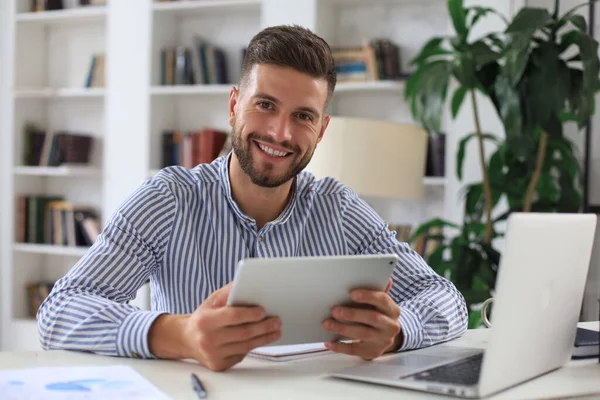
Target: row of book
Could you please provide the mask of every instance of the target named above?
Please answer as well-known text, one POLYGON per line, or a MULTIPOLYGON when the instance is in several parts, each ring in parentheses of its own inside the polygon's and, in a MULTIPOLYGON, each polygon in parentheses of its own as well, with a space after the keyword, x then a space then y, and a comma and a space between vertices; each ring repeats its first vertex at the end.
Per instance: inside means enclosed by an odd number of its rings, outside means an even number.
POLYGON ((400 62, 399 47, 389 39, 374 39, 364 42, 361 46, 345 47, 338 47, 331 49, 336 67, 337 78, 339 82, 358 81, 387 80, 397 80, 406 76, 401 69, 400 62))
POLYGON ((196 131, 164 131, 162 135, 162 155, 161 164, 163 168, 168 166, 179 165, 189 169, 201 163, 209 163, 213 161, 229 148, 229 135, 227 132, 211 128, 206 128, 196 131))
MULTIPOLYGON (((55 10, 60 10, 65 8, 64 0, 31 0, 30 10, 33 12, 37 12, 55 10)), ((100 5, 105 5, 107 0, 79 0, 78 2, 79 6, 100 5)))
MULTIPOLYGON (((192 47, 179 46, 162 48, 160 54, 160 85, 223 84, 231 83, 228 73, 228 58, 223 48, 212 44, 198 36, 194 36, 192 47)), ((245 50, 246 49, 242 49, 242 58, 245 50)))
POLYGON ((16 241, 20 243, 45 244, 64 246, 90 246, 94 243, 101 231, 100 219, 94 208, 87 206, 73 203, 65 200, 60 196, 34 195, 20 195, 17 199, 17 212, 16 241))
POLYGON ((63 131, 49 132, 32 124, 25 125, 23 152, 23 161, 25 165, 32 166, 59 166, 65 164, 89 164, 91 152, 94 139, 92 135, 63 131))
POLYGON ((104 53, 96 53, 91 56, 90 64, 84 86, 87 88, 100 88, 105 87, 105 57, 104 53))

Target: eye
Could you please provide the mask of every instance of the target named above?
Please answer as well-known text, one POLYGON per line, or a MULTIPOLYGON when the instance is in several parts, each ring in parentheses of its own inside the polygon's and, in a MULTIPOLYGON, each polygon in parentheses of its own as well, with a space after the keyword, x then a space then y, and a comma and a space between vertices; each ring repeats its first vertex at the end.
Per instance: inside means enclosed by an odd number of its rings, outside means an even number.
POLYGON ((271 110, 273 109, 273 105, 269 102, 265 101, 262 101, 258 103, 259 107, 260 107, 266 110, 271 110))
POLYGON ((308 114, 304 113, 300 113, 296 115, 299 117, 297 118, 299 118, 306 121, 311 121, 314 119, 308 114))

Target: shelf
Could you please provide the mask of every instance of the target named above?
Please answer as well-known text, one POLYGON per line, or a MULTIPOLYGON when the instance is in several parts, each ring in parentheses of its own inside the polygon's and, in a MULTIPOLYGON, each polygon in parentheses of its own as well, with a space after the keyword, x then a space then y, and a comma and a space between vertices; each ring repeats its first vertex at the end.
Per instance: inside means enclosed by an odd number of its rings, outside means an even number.
POLYGON ((100 99, 104 97, 105 93, 105 88, 63 88, 59 89, 47 88, 19 88, 14 90, 14 97, 18 99, 36 99, 59 98, 96 98, 100 99))
POLYGON ((186 16, 190 14, 190 12, 205 12, 209 10, 219 10, 217 11, 232 10, 238 11, 245 10, 260 9, 261 0, 182 0, 184 1, 172 2, 154 2, 153 6, 153 10, 161 14, 175 14, 179 16, 186 16))
POLYGON ((188 85, 166 86, 153 86, 150 91, 152 95, 170 96, 183 95, 229 95, 231 88, 235 85, 231 84, 212 84, 208 85, 188 85))
POLYGON ((36 166, 17 166, 14 170, 14 175, 27 176, 36 176, 59 177, 95 177, 100 176, 100 169, 88 166, 60 166, 56 167, 36 166))
POLYGON ((402 80, 398 81, 376 81, 354 82, 341 82, 336 85, 334 93, 354 93, 358 92, 379 91, 391 91, 400 92, 404 90, 405 85, 405 81, 402 80))
POLYGON ((29 12, 16 14, 16 22, 23 23, 45 25, 50 25, 72 23, 81 23, 102 22, 106 16, 106 7, 102 6, 90 6, 88 7, 84 7, 69 9, 45 11, 41 12, 29 12))
POLYGON ((79 247, 59 246, 44 244, 14 243, 13 246, 13 250, 16 252, 36 254, 41 254, 62 256, 79 257, 85 255, 88 250, 88 247, 79 247))
POLYGON ((428 176, 424 177, 424 185, 429 186, 445 186, 447 183, 446 177, 433 177, 428 176))

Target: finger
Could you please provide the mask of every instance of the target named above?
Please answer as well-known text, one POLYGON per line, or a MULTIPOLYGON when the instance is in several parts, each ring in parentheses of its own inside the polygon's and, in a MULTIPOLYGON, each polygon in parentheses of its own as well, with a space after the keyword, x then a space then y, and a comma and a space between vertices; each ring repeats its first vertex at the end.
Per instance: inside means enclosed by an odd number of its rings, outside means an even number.
POLYGON ((212 360, 204 363, 206 367, 214 371, 221 372, 226 370, 230 368, 243 360, 245 356, 241 355, 226 357, 224 358, 212 360))
POLYGON ((323 322, 323 328, 329 332, 335 333, 348 338, 367 341, 380 341, 387 340, 389 335, 383 333, 372 327, 360 324, 348 324, 339 322, 333 319, 328 319, 323 322))
POLYGON ((256 337, 275 332, 281 328, 281 322, 279 318, 275 317, 271 317, 259 322, 227 327, 226 327, 218 332, 216 345, 223 345, 236 342, 241 342, 250 340, 256 337))
POLYGON ((393 319, 386 315, 376 310, 371 310, 348 307, 335 307, 333 310, 332 315, 334 319, 340 322, 356 323, 365 325, 386 333, 390 335, 394 335, 398 333, 399 329, 399 323, 397 319, 393 319))
POLYGON ((227 301, 233 282, 230 283, 215 291, 208 297, 205 301, 210 308, 217 308, 226 306, 227 301))
POLYGON ((398 319, 400 315, 400 311, 399 307, 391 298, 387 293, 380 291, 376 291, 360 289, 352 291, 351 296, 352 300, 358 303, 371 305, 373 306, 382 313, 393 319, 398 319))
POLYGON ((341 353, 354 356, 358 356, 366 360, 372 360, 380 356, 382 353, 379 347, 374 346, 367 343, 361 342, 344 343, 342 342, 326 342, 325 347, 334 352, 341 353))
POLYGON ((393 282, 391 278, 389 278, 388 283, 384 291, 385 293, 389 293, 389 291, 390 291, 393 284, 393 282))
POLYGON ((277 340, 281 337, 281 331, 277 330, 276 332, 272 332, 264 335, 253 338, 253 339, 241 342, 237 342, 226 345, 222 347, 222 354, 226 357, 246 355, 255 348, 259 347, 264 346, 277 340))
POLYGON ((241 306, 233 306, 229 307, 225 307, 216 311, 224 322, 221 326, 233 326, 262 321, 267 317, 266 313, 262 307, 257 307, 253 306, 249 307, 241 306))

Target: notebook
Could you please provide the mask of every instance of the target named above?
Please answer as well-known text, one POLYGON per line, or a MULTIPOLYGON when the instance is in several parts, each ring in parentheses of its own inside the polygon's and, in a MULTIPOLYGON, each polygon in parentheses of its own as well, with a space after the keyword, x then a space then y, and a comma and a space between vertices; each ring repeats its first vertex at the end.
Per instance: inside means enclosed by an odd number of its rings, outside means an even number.
POLYGON ((599 353, 599 342, 600 344, 599 332, 591 330, 581 328, 577 328, 576 338, 575 343, 572 354, 572 359, 585 358, 598 357, 599 353))
POLYGON ((306 344, 292 345, 270 346, 260 347, 250 352, 249 356, 256 358, 273 361, 286 361, 307 358, 332 353, 324 345, 323 343, 308 343, 306 344))

